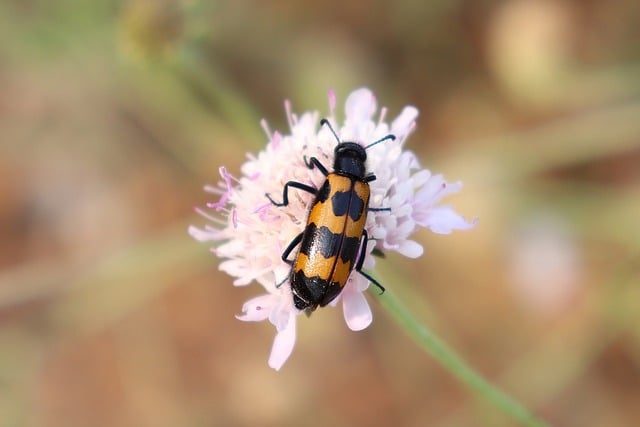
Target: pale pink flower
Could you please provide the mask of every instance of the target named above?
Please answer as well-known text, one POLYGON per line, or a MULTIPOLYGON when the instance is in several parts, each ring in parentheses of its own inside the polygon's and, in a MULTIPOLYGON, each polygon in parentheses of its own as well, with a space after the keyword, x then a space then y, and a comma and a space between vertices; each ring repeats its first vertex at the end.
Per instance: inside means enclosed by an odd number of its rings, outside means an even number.
MULTIPOLYGON (((330 169, 337 141, 329 129, 319 125, 320 115, 317 111, 299 115, 292 114, 289 103, 285 103, 290 129, 286 135, 271 131, 266 122, 262 123, 269 140, 265 149, 256 155, 249 155, 238 178, 220 168, 221 181, 214 187, 206 186, 205 190, 218 196, 218 201, 208 204, 209 211, 198 210, 210 223, 203 228, 189 227, 189 233, 198 241, 212 241, 217 244, 212 250, 222 261, 219 268, 235 278, 234 285, 241 286, 257 281, 267 292, 245 303, 238 319, 245 321, 270 321, 277 330, 268 365, 278 371, 292 352, 296 337, 296 318, 301 312, 294 307, 288 277, 291 267, 282 261, 281 254, 291 240, 304 229, 313 195, 300 191, 289 192, 289 205, 276 208, 264 194, 281 195, 286 181, 297 181, 319 188, 326 177, 317 169, 310 170, 302 159, 316 157, 330 169)), ((434 175, 422 168, 414 154, 402 149, 407 137, 413 131, 418 113, 416 108, 407 105, 390 125, 384 121, 387 109, 382 108, 378 120, 372 119, 378 109, 375 97, 369 89, 362 88, 350 93, 345 104, 345 120, 341 126, 335 116, 336 97, 330 92, 330 110, 327 117, 342 140, 365 144, 378 140, 391 133, 397 140, 383 142, 367 150, 367 170, 378 178, 370 183, 371 190, 370 207, 386 207, 391 211, 369 211, 366 226, 370 240, 365 250, 368 255, 376 248, 383 251, 393 250, 412 258, 420 256, 424 249, 409 237, 422 226, 436 233, 446 234, 456 229, 465 230, 475 226, 449 207, 435 206, 444 196, 461 190, 462 183, 448 184, 441 175, 434 175)), ((347 327, 355 331, 364 329, 372 322, 372 312, 363 293, 369 286, 368 279, 354 272, 339 296, 330 305, 341 303, 347 327)), ((367 256, 364 264, 364 269, 373 269, 375 262, 373 256, 367 256)))

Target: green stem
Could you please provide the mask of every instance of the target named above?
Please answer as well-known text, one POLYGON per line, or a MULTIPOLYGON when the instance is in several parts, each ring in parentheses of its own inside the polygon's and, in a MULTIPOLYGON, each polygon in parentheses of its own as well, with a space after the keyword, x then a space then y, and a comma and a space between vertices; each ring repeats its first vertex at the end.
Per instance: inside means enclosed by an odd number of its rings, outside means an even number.
POLYGON ((504 412, 520 422, 525 426, 538 427, 548 426, 545 422, 537 418, 523 405, 493 385, 475 371, 450 347, 416 320, 393 294, 387 291, 383 295, 378 297, 381 303, 395 320, 415 341, 461 381, 477 393, 485 398, 504 412))

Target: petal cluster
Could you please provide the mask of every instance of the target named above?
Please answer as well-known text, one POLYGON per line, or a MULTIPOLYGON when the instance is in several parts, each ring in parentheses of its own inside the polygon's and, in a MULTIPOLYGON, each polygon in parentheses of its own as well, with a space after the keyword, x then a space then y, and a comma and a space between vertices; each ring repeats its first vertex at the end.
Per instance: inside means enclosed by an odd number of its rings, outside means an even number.
MULTIPOLYGON (((277 330, 268 365, 279 370, 293 350, 296 337, 296 319, 300 312, 294 306, 288 279, 290 266, 281 260, 281 254, 291 240, 304 229, 313 195, 300 191, 289 192, 289 205, 277 208, 265 197, 265 193, 280 197, 286 182, 295 180, 319 189, 325 177, 319 170, 307 168, 303 158, 317 157, 329 169, 333 162, 333 151, 338 141, 327 127, 320 127, 319 112, 308 112, 297 116, 286 102, 290 131, 286 134, 271 131, 266 122, 262 124, 269 140, 264 150, 256 155, 249 155, 237 178, 221 167, 218 185, 205 187, 205 191, 214 194, 217 199, 198 211, 209 221, 203 228, 190 226, 189 232, 195 239, 214 243, 212 250, 222 261, 219 268, 234 278, 234 285, 243 286, 257 281, 264 288, 265 293, 245 303, 238 319, 245 321, 270 321, 277 330)), ((412 152, 403 150, 404 143, 414 128, 418 110, 408 105, 389 125, 385 120, 386 108, 382 108, 377 118, 378 107, 375 96, 369 89, 361 88, 351 93, 345 101, 345 119, 341 124, 335 117, 336 96, 330 92, 330 113, 327 117, 341 140, 358 142, 365 145, 392 133, 397 139, 378 144, 368 150, 367 169, 378 177, 371 184, 370 208, 385 207, 391 210, 369 211, 365 227, 371 239, 365 249, 368 256, 376 248, 383 251, 392 250, 411 258, 421 256, 423 247, 410 237, 421 226, 442 234, 473 228, 474 223, 466 220, 449 207, 437 205, 442 198, 461 189, 462 183, 447 183, 441 175, 432 175, 430 171, 422 168, 412 152)), ((332 305, 342 302, 344 316, 348 327, 354 331, 366 328, 372 322, 372 313, 363 293, 370 284, 362 275, 352 274, 343 291, 332 305)), ((369 270, 374 267, 374 257, 367 256, 364 267, 369 270)))

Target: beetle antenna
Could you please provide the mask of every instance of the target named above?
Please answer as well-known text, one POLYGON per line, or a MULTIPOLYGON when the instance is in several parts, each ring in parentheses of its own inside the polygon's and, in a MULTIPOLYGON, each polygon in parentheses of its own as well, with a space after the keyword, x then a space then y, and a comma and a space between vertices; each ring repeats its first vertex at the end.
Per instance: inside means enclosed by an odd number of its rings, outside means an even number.
POLYGON ((326 125, 330 130, 331 131, 338 142, 339 143, 341 143, 342 142, 328 120, 326 118, 322 118, 324 119, 321 119, 320 124, 321 126, 326 125))
POLYGON ((390 134, 386 136, 372 143, 371 143, 364 147, 365 149, 365 150, 377 144, 387 140, 391 140, 392 141, 396 139, 396 136, 392 134, 390 134))
MULTIPOLYGON (((323 118, 320 122, 320 126, 326 125, 330 130, 331 131, 338 142, 338 143, 342 143, 342 141, 337 134, 331 125, 329 121, 325 118, 323 118)), ((392 141, 396 139, 396 135, 390 134, 376 141, 365 146, 365 150, 379 143, 383 142, 387 140, 392 140, 392 141)))

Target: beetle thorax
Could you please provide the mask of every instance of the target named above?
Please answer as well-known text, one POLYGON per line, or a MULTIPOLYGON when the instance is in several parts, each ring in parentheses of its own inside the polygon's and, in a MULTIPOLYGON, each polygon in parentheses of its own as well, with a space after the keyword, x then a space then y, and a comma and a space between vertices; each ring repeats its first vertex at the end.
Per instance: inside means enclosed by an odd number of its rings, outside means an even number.
POLYGON ((362 145, 352 142, 341 142, 335 149, 334 172, 352 176, 358 178, 363 178, 366 172, 365 163, 367 158, 365 149, 362 145))

